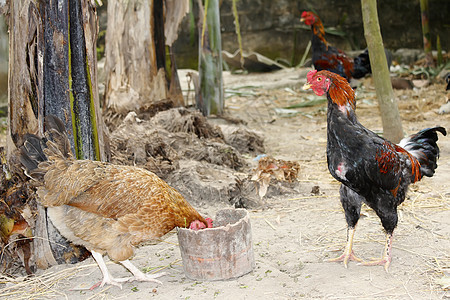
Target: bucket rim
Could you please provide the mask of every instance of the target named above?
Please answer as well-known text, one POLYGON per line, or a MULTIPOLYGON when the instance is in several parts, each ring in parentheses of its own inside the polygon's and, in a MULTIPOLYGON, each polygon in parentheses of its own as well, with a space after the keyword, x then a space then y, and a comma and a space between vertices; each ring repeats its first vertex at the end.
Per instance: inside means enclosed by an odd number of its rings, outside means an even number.
POLYGON ((244 222, 248 222, 249 218, 250 218, 249 211, 243 208, 225 208, 217 211, 216 216, 218 212, 230 210, 235 211, 244 211, 245 215, 236 222, 231 224, 231 223, 228 224, 224 226, 215 227, 211 228, 206 228, 199 230, 194 230, 187 228, 178 227, 178 232, 188 232, 197 234, 201 234, 201 232, 205 232, 223 230, 227 231, 234 227, 238 226, 240 223, 244 222))

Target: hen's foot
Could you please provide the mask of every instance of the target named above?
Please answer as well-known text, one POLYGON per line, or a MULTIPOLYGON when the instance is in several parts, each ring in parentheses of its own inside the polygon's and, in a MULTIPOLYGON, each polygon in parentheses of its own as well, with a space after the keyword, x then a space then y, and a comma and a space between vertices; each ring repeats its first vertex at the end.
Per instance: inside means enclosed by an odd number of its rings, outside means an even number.
POLYGON ((95 284, 91 287, 90 286, 89 290, 93 290, 98 287, 102 287, 106 284, 113 285, 118 287, 121 289, 122 289, 122 285, 123 284, 119 283, 124 281, 121 281, 121 278, 117 279, 110 277, 106 278, 105 277, 102 281, 95 284))
POLYGON ((113 277, 104 278, 103 281, 99 282, 91 287, 90 290, 92 290, 98 287, 102 287, 106 284, 114 285, 122 289, 122 283, 135 281, 146 282, 154 282, 158 284, 162 285, 162 282, 154 278, 157 278, 166 275, 166 273, 150 274, 139 273, 135 276, 119 278, 111 278, 113 277))
POLYGON ((100 268, 103 275, 103 280, 100 282, 94 285, 89 289, 92 290, 98 287, 102 287, 106 284, 114 285, 122 289, 122 284, 121 286, 120 280, 114 279, 109 272, 103 259, 103 257, 101 253, 95 251, 91 251, 93 257, 96 261, 100 268))
POLYGON ((134 275, 134 277, 130 277, 127 281, 132 281, 136 280, 137 281, 141 281, 154 282, 162 285, 162 282, 154 278, 157 278, 166 275, 165 271, 160 273, 154 274, 145 274, 142 272, 132 264, 129 260, 119 262, 123 265, 134 275))
POLYGON ((162 285, 162 282, 156 279, 157 278, 166 275, 165 271, 161 273, 153 274, 149 274, 139 273, 132 277, 130 281, 135 281, 133 280, 140 281, 154 282, 161 285, 162 285))

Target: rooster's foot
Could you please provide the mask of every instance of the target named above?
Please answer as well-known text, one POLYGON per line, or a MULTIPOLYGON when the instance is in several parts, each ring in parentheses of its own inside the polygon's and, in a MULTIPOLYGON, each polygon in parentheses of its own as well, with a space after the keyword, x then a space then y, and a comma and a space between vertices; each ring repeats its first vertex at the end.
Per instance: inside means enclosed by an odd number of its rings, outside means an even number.
POLYGON ((376 259, 368 261, 363 261, 358 264, 360 264, 366 266, 384 265, 384 268, 387 273, 391 262, 391 257, 385 256, 387 257, 383 257, 380 259, 376 259))
POLYGON ((345 269, 346 268, 348 267, 348 261, 351 261, 362 262, 362 259, 358 258, 353 252, 347 253, 345 250, 344 253, 340 256, 336 258, 329 259, 326 261, 331 262, 344 262, 345 269))

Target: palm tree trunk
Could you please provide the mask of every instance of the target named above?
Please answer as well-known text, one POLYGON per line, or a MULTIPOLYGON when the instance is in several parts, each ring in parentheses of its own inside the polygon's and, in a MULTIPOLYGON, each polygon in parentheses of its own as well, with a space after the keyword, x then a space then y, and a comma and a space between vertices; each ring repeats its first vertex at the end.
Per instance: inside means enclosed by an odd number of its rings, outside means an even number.
POLYGON ((152 103, 162 100, 170 99, 175 106, 183 106, 184 102, 177 74, 175 61, 170 48, 176 37, 179 23, 188 10, 190 4, 186 1, 174 0, 153 0, 149 1, 133 0, 125 1, 108 1, 108 22, 106 36, 105 54, 106 58, 105 71, 107 75, 105 97, 105 107, 119 114, 125 114, 130 111, 138 111, 152 103))
MULTIPOLYGON (((9 161, 14 150, 22 145, 26 133, 42 135, 44 131, 43 122, 45 116, 51 114, 58 116, 64 123, 76 157, 82 159, 104 160, 106 156, 103 140, 103 123, 99 104, 97 83, 96 60, 97 16, 90 0, 61 0, 56 3, 52 0, 40 1, 9 1, 9 28, 15 28, 10 31, 9 74, 9 130, 7 138, 7 152, 9 161)), ((67 254, 73 255, 73 261, 77 261, 77 254, 66 240, 53 228, 42 207, 38 207, 36 224, 28 224, 31 228, 35 228, 34 234, 37 238, 33 240, 36 265, 40 268, 45 268, 56 263, 66 263, 67 254), (49 241, 57 240, 56 244, 49 241), (57 246, 63 243, 63 247, 57 246)))

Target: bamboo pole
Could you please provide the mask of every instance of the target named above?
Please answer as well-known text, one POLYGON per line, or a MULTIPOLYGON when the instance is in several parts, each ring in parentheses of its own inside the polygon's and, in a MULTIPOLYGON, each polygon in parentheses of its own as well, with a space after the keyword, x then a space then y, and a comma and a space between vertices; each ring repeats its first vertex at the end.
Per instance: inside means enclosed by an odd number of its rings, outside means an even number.
POLYGON ((389 140, 395 143, 399 142, 403 137, 403 131, 397 103, 393 91, 389 71, 378 20, 377 7, 377 0, 361 0, 362 11, 364 26, 364 32, 369 52, 370 63, 372 68, 372 72, 382 121, 384 137, 389 140))
MULTIPOLYGON (((219 115, 223 114, 224 106, 222 71, 221 41, 219 0, 206 0, 205 4, 205 8, 203 16, 203 24, 199 27, 201 31, 200 35, 199 58, 199 74, 200 94, 197 98, 197 108, 206 116, 213 114, 219 115)), ((202 7, 201 0, 199 0, 199 6, 202 7)))
POLYGON ((422 23, 423 45, 425 54, 426 66, 430 67, 434 67, 434 63, 432 54, 431 37, 429 27, 429 19, 428 17, 429 13, 428 4, 428 0, 420 0, 421 18, 422 23))

